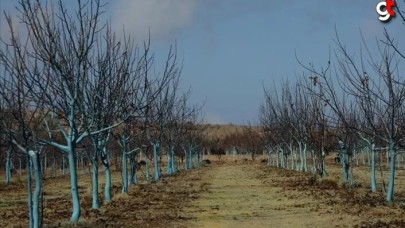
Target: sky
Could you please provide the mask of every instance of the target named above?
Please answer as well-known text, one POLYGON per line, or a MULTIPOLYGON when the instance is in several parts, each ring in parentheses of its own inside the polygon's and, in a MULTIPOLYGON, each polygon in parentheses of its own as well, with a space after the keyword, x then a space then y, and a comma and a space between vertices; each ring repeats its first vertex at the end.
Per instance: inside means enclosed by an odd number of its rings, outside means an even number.
MULTIPOLYGON (((331 54, 333 64, 334 40, 337 32, 340 38, 353 53, 359 53, 361 44, 361 33, 374 52, 376 40, 381 39, 385 27, 400 43, 405 37, 405 27, 399 17, 395 17, 388 23, 379 22, 375 7, 380 0, 288 0, 281 1, 268 0, 104 0, 106 4, 104 17, 109 20, 119 34, 125 29, 126 33, 134 37, 137 42, 141 43, 147 38, 150 30, 152 49, 158 58, 164 59, 170 45, 177 44, 178 53, 183 62, 183 68, 181 84, 183 90, 192 89, 191 103, 204 104, 205 122, 215 124, 235 124, 258 123, 259 106, 263 100, 263 87, 274 88, 273 84, 280 85, 282 81, 294 82, 306 72, 298 63, 296 56, 304 63, 312 63, 318 67, 325 66, 331 54)), ((14 12, 10 10, 17 4, 18 0, 0 0, 0 11, 14 12)), ((3 16, 0 22, 0 35, 8 35, 3 16)), ((72 4, 70 0, 65 4, 72 4)), ((405 51, 405 41, 403 47, 405 51)))

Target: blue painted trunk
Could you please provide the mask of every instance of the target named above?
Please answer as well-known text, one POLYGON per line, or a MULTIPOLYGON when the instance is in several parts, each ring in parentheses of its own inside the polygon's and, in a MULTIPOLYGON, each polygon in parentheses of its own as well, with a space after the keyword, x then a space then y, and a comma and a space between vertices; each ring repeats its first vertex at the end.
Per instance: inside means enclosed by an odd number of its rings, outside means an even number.
POLYGON ((132 158, 134 159, 131 159, 131 173, 130 184, 136 184, 134 185, 138 184, 137 171, 137 165, 136 158, 132 158))
POLYGON ((172 170, 172 157, 170 149, 170 145, 169 147, 169 152, 168 150, 167 155, 168 160, 167 162, 166 171, 167 175, 171 175, 173 173, 172 170))
POLYGON ((184 166, 184 167, 187 172, 188 168, 188 154, 187 149, 184 149, 185 158, 183 159, 185 159, 184 166))
POLYGON ((41 227, 40 220, 40 216, 39 212, 40 206, 40 199, 42 188, 42 173, 40 163, 40 157, 35 154, 35 152, 31 151, 29 152, 31 157, 34 169, 35 183, 35 187, 32 200, 33 204, 33 209, 32 214, 33 224, 32 222, 33 227, 38 228, 36 227, 41 227))
POLYGON ((187 162, 188 160, 188 166, 187 164, 188 168, 188 169, 192 169, 192 156, 193 158, 192 153, 192 145, 189 145, 188 153, 189 155, 188 154, 188 158, 187 162))
POLYGON ((95 209, 99 209, 98 189, 98 160, 97 156, 95 156, 93 157, 92 166, 92 208, 95 209))
POLYGON ((340 150, 339 153, 340 161, 342 165, 342 176, 344 181, 347 182, 349 179, 348 169, 347 156, 346 154, 347 152, 345 148, 345 144, 341 141, 339 141, 340 150))
POLYGON ((280 154, 279 150, 277 150, 276 155, 276 167, 280 168, 278 167, 280 167, 279 156, 279 152, 280 154))
POLYGON ((122 192, 123 194, 127 194, 128 192, 128 178, 127 161, 127 156, 124 150, 122 153, 121 159, 122 157, 122 192))
POLYGON ((322 152, 322 168, 321 170, 322 174, 321 172, 322 177, 326 176, 327 175, 326 168, 325 156, 323 154, 325 152, 322 152))
POLYGON ((306 152, 307 150, 307 146, 308 145, 304 144, 303 153, 303 160, 304 166, 304 170, 306 173, 308 169, 307 168, 307 156, 306 152))
POLYGON ((298 169, 296 167, 295 160, 296 156, 295 151, 293 148, 292 142, 291 144, 290 142, 289 146, 291 161, 291 170, 294 170, 298 169))
POLYGON ((376 153, 375 155, 374 145, 372 145, 370 150, 371 162, 371 170, 370 174, 371 184, 371 190, 372 192, 376 192, 377 187, 376 186, 376 174, 375 159, 376 153))
POLYGON ((32 203, 33 205, 32 198, 32 186, 31 171, 32 173, 31 164, 31 159, 29 155, 26 156, 27 167, 26 165, 27 177, 27 184, 28 200, 28 204, 29 222, 29 227, 33 228, 33 208, 32 203))
POLYGON ((279 153, 281 165, 282 168, 286 168, 285 165, 284 155, 284 151, 281 149, 279 153))
POLYGON ((104 190, 104 202, 107 203, 111 202, 111 174, 110 170, 109 157, 105 144, 104 144, 102 148, 103 152, 102 153, 103 156, 102 157, 103 161, 102 162, 104 166, 105 185, 104 190))
POLYGON ((21 180, 22 172, 22 160, 20 156, 19 159, 19 168, 18 172, 19 176, 19 180, 21 180))
POLYGON ((341 157, 342 171, 343 180, 346 182, 349 180, 348 167, 347 160, 346 162, 346 157, 347 157, 345 153, 341 153, 341 157))
POLYGON ((5 173, 5 184, 9 184, 11 179, 11 159, 8 153, 7 154, 6 160, 5 173))
POLYGON ((312 160, 312 172, 315 173, 316 173, 316 158, 314 150, 312 148, 311 152, 312 160))
POLYGON ((302 147, 302 143, 300 142, 298 142, 298 148, 300 151, 300 166, 298 170, 304 172, 304 151, 302 147))
POLYGON ((75 150, 73 146, 74 145, 69 145, 70 149, 68 153, 69 168, 70 174, 71 195, 72 197, 72 213, 70 221, 72 223, 76 223, 79 221, 80 215, 80 203, 78 189, 77 170, 75 165, 76 163, 76 157, 75 150))
POLYGON ((111 174, 109 166, 104 166, 105 183, 104 192, 104 202, 108 203, 111 202, 111 174))
POLYGON ((145 159, 146 163, 146 168, 145 166, 146 170, 145 175, 147 177, 145 177, 147 181, 148 185, 150 183, 150 179, 149 164, 149 159, 147 158, 145 159))
POLYGON ((170 150, 171 158, 171 164, 172 172, 175 173, 177 172, 175 163, 174 148, 172 145, 169 150, 170 150))
POLYGON ((391 203, 393 201, 394 195, 394 191, 395 173, 395 157, 396 152, 395 150, 393 141, 390 141, 389 146, 388 144, 389 162, 390 171, 389 176, 389 181, 387 193, 386 200, 391 203))
POLYGON ((158 181, 160 177, 160 173, 159 158, 158 154, 159 148, 159 144, 155 143, 154 145, 153 143, 153 153, 154 169, 154 180, 157 181, 158 181))
POLYGON ((170 175, 176 172, 175 164, 174 153, 174 149, 173 145, 170 145, 168 149, 168 157, 167 170, 167 174, 170 175))
POLYGON ((126 141, 126 137, 123 135, 122 135, 119 143, 121 150, 121 168, 122 186, 122 192, 123 194, 127 194, 128 192, 128 175, 127 160, 127 156, 126 152, 127 150, 126 141))

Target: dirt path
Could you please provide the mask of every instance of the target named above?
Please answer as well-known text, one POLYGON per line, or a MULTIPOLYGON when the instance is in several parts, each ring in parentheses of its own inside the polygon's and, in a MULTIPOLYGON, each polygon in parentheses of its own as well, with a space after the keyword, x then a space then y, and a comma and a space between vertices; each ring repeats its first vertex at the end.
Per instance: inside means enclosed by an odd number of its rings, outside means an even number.
MULTIPOLYGON (((144 180, 136 186, 131 184, 128 195, 121 194, 120 173, 114 172, 113 202, 101 206, 100 210, 91 210, 90 175, 80 175, 79 188, 82 206, 82 218, 77 227, 211 227, 318 227, 405 227, 405 213, 403 201, 390 205, 385 202, 383 193, 370 193, 366 180, 351 191, 340 179, 340 166, 330 166, 330 176, 323 179, 316 179, 310 174, 256 164, 235 164, 234 162, 220 165, 214 164, 169 176, 165 176, 158 182, 147 184, 144 180)), ((66 222, 70 215, 70 191, 67 177, 44 180, 44 190, 44 227, 72 227, 66 222)), ((28 227, 25 187, 22 182, 15 182, 7 186, 0 184, 0 227, 28 227)), ((405 199, 405 194, 398 193, 396 198, 405 199)))
POLYGON ((333 214, 321 213, 312 209, 316 206, 316 201, 310 197, 289 197, 287 192, 281 187, 274 186, 270 183, 280 176, 267 174, 255 165, 228 165, 226 166, 213 166, 212 169, 208 169, 202 180, 209 183, 208 190, 200 195, 188 208, 186 211, 192 219, 188 222, 187 227, 328 227, 339 224, 342 227, 346 227, 339 218, 340 217, 333 214))

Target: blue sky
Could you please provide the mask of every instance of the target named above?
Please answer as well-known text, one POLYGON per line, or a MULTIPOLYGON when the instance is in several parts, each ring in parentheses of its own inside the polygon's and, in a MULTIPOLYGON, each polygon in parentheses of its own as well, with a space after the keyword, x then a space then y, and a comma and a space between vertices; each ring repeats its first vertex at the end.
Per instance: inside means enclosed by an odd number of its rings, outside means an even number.
MULTIPOLYGON (((360 31, 362 32, 371 49, 375 49, 375 38, 381 38, 385 26, 400 42, 405 36, 405 28, 398 17, 387 24, 379 22, 375 7, 379 0, 287 0, 281 1, 265 0, 109 0, 105 16, 111 19, 114 27, 119 31, 124 28, 140 42, 147 37, 150 28, 153 49, 160 58, 164 58, 170 44, 177 43, 179 53, 184 62, 182 85, 184 89, 191 87, 193 92, 191 100, 195 103, 205 103, 204 110, 207 123, 229 123, 240 124, 257 121, 259 106, 262 101, 263 93, 262 86, 273 88, 273 83, 279 83, 283 80, 295 81, 305 71, 296 61, 295 52, 304 63, 311 62, 320 67, 328 62, 329 50, 334 51, 335 26, 340 37, 353 51, 359 51, 361 42, 360 31)), ((19 1, 13 0, 0 0, 0 9, 7 10, 19 1)), ((4 22, 2 18, 0 32, 4 34, 4 22)))

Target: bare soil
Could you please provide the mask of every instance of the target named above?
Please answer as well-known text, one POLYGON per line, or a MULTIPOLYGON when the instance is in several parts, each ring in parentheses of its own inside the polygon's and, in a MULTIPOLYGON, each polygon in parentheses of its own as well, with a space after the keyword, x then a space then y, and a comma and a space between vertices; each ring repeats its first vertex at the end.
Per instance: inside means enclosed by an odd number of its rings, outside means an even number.
POLYGON ((341 165, 329 164, 329 173, 328 177, 321 179, 309 174, 256 164, 236 164, 213 167, 206 172, 202 180, 209 183, 210 188, 205 192, 186 209, 193 219, 187 222, 187 227, 405 227, 404 170, 398 170, 396 181, 397 185, 395 202, 389 206, 385 201, 385 196, 380 188, 378 193, 372 193, 369 189, 368 181, 369 167, 356 167, 355 186, 351 188, 340 180, 341 174, 341 165))
MULTIPOLYGON (((119 171, 113 174, 113 200, 110 204, 102 205, 100 210, 90 210, 91 202, 90 174, 81 175, 79 185, 82 208, 82 215, 79 224, 73 225, 68 223, 71 208, 68 177, 49 178, 44 181, 44 227, 214 227, 405 227, 405 170, 398 169, 395 203, 388 205, 382 192, 380 177, 379 181, 379 192, 371 193, 368 186, 368 167, 355 167, 356 186, 352 190, 340 180, 340 165, 328 164, 328 177, 320 179, 306 173, 286 170, 271 167, 244 159, 223 158, 221 162, 216 161, 206 166, 187 172, 183 171, 173 176, 163 178, 157 183, 147 184, 142 178, 139 185, 130 187, 128 196, 121 194, 119 171)), ((15 181, 9 185, 0 184, 0 227, 27 227, 26 187, 24 182, 15 181)), ((101 174, 100 179, 100 199, 102 199, 103 183, 101 174)))
MULTIPOLYGON (((173 221, 183 221, 188 219, 182 211, 185 206, 198 196, 205 188, 201 178, 208 167, 191 170, 187 172, 183 171, 174 175, 169 177, 163 176, 159 182, 148 184, 142 179, 140 184, 135 186, 130 186, 128 195, 121 194, 120 173, 114 171, 113 178, 113 188, 112 192, 113 198, 111 203, 103 205, 103 189, 104 185, 102 175, 100 179, 99 199, 101 200, 101 208, 98 210, 91 209, 91 198, 90 175, 81 175, 79 178, 79 194, 81 198, 81 217, 78 224, 73 225, 68 223, 71 213, 70 192, 68 175, 61 177, 48 179, 44 181, 44 227, 166 227, 173 221)), ((0 227, 28 227, 27 198, 26 187, 24 182, 15 182, 6 186, 3 184, 0 185, 0 227)))
POLYGON ((188 210, 194 219, 188 222, 189 227, 319 227, 329 225, 339 225, 352 224, 353 218, 346 217, 344 221, 333 213, 331 207, 327 205, 320 205, 321 202, 304 193, 298 195, 298 191, 293 194, 283 186, 277 178, 282 173, 278 170, 264 169, 251 165, 235 165, 231 166, 218 166, 208 171, 204 179, 211 180, 209 190, 201 195, 198 199, 194 201, 188 210), (314 210, 314 208, 322 208, 326 213, 319 213, 319 210, 314 210))

